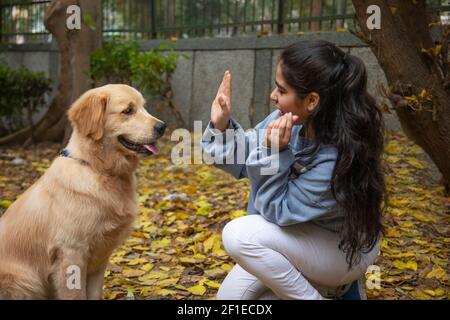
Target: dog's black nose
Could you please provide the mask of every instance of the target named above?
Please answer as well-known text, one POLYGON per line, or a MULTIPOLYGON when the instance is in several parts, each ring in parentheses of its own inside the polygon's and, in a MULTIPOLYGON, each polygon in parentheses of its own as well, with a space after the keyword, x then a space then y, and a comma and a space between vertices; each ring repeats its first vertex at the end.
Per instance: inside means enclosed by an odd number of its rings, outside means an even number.
POLYGON ((155 125, 154 129, 156 133, 160 136, 162 136, 164 133, 166 128, 166 124, 164 123, 159 123, 155 125))

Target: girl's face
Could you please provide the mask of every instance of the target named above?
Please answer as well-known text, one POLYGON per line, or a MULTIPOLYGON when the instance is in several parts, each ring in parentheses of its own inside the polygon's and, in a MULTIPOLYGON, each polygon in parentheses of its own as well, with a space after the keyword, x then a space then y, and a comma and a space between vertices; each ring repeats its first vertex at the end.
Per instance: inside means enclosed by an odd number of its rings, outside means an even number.
POLYGON ((304 99, 300 99, 297 95, 293 88, 288 85, 285 80, 282 74, 280 63, 278 63, 276 69, 275 81, 276 87, 272 92, 270 96, 271 100, 275 103, 277 108, 280 110, 280 114, 283 115, 286 113, 292 112, 293 115, 296 115, 300 118, 293 124, 303 124, 307 118, 309 113, 313 111, 318 102, 318 95, 313 92, 308 94, 304 99))

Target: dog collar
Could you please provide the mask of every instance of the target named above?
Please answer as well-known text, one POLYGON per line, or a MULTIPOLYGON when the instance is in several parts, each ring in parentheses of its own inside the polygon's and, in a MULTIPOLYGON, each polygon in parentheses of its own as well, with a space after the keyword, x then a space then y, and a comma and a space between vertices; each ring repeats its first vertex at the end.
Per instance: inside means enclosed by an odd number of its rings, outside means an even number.
POLYGON ((70 152, 65 148, 60 151, 59 155, 62 157, 70 158, 79 162, 83 165, 90 166, 89 162, 86 161, 82 159, 76 158, 70 155, 70 152))

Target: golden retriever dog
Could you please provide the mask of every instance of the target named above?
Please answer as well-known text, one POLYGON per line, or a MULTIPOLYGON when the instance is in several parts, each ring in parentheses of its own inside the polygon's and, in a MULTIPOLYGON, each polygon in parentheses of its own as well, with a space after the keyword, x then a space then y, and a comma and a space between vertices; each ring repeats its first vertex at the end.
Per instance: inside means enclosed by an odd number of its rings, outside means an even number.
POLYGON ((69 109, 68 116, 73 128, 73 133, 67 146, 60 157, 56 158, 45 174, 11 205, 0 220, 0 299, 101 299, 104 274, 111 253, 129 234, 138 211, 135 173, 140 155, 148 155, 159 152, 154 143, 164 134, 165 124, 148 113, 144 107, 145 101, 142 95, 129 85, 108 85, 87 91, 69 109))

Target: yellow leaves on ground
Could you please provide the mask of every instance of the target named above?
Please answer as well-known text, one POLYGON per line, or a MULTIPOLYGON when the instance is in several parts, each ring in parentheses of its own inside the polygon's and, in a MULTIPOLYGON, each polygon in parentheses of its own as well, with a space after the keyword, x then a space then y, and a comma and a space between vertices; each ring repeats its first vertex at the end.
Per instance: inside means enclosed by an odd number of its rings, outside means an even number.
POLYGON ((232 219, 238 218, 246 215, 247 214, 246 211, 242 210, 239 210, 231 212, 230 217, 232 219))
POLYGON ((413 299, 422 300, 429 300, 433 298, 446 298, 446 290, 442 289, 443 288, 439 288, 435 290, 431 289, 426 289, 422 290, 418 289, 414 289, 410 294, 413 299))
POLYGON ((152 272, 140 277, 139 280, 145 282, 145 281, 154 280, 164 280, 168 278, 169 278, 169 274, 167 272, 163 271, 155 271, 153 272, 152 272))
POLYGON ((133 269, 123 269, 123 271, 122 272, 125 277, 130 277, 128 278, 134 277, 138 277, 143 275, 144 273, 145 275, 145 271, 141 270, 133 269))
MULTIPOLYGON (((200 165, 175 165, 170 162, 170 153, 173 143, 166 138, 160 145, 161 154, 142 160, 138 170, 138 186, 139 216, 131 235, 113 254, 105 274, 104 299, 213 299, 221 283, 234 264, 222 246, 221 232, 227 222, 245 215, 249 191, 248 179, 237 180, 212 166, 200 165)), ((449 253, 450 241, 449 218, 444 209, 450 206, 450 200, 445 198, 443 188, 430 180, 422 149, 399 133, 389 132, 384 158, 388 167, 385 177, 389 200, 383 222, 385 229, 380 252, 375 264, 380 267, 381 288, 368 290, 368 296, 372 299, 447 299, 449 294, 449 253)), ((26 160, 24 165, 14 166, 1 159, 2 173, 0 177, 0 215, 30 185, 44 172, 60 146, 55 145, 51 148, 41 147, 34 149, 8 149, 3 152, 15 154, 26 160)), ((375 275, 368 273, 366 277, 374 279, 375 275)))
POLYGON ((448 276, 446 271, 442 268, 438 266, 435 266, 425 277, 429 279, 434 278, 438 280, 446 281, 448 280, 448 276))
POLYGON ((406 162, 412 166, 413 167, 417 169, 424 169, 425 167, 425 165, 420 161, 413 157, 406 157, 406 162))
POLYGON ((111 264, 106 274, 105 289, 105 299, 213 299, 226 274, 232 269, 233 263, 223 248, 221 234, 223 226, 230 220, 246 214, 246 203, 248 195, 248 180, 239 181, 211 166, 201 165, 191 166, 171 164, 162 151, 157 161, 146 161, 138 168, 140 213, 134 230, 123 246, 114 253, 110 260, 111 264))
POLYGON ((31 163, 34 169, 38 172, 42 174, 46 171, 49 165, 48 162, 44 164, 45 163, 37 162, 33 162, 31 163))
POLYGON ((216 290, 220 288, 220 283, 216 281, 210 280, 205 278, 201 280, 200 280, 198 285, 187 288, 187 290, 193 294, 193 295, 197 295, 199 296, 204 295, 207 289, 208 288, 216 290))
POLYGON ((219 289, 220 285, 220 283, 219 282, 205 279, 204 283, 208 288, 213 289, 217 289, 215 290, 219 289))
POLYGON ((231 271, 231 270, 233 266, 232 264, 223 264, 221 267, 221 269, 227 271, 227 272, 231 271))
POLYGON ((12 204, 12 201, 7 200, 3 200, 1 201, 0 202, 0 207, 7 208, 12 204))
POLYGON ((194 203, 197 207, 197 212, 196 210, 197 215, 206 216, 211 212, 212 206, 206 201, 202 199, 202 200, 194 202, 194 203))
POLYGON ((222 244, 221 235, 217 234, 212 234, 211 236, 206 239, 203 243, 205 253, 211 252, 212 255, 216 257, 227 256, 226 252, 222 249, 222 244))
POLYGON ((446 298, 449 291, 448 277, 449 239, 450 230, 448 217, 445 213, 445 201, 443 188, 430 182, 429 173, 421 156, 423 152, 418 146, 411 143, 402 133, 391 134, 390 139, 385 148, 384 158, 388 167, 389 174, 385 176, 386 185, 389 195, 384 224, 385 228, 384 236, 381 242, 381 252, 375 264, 381 268, 381 289, 368 290, 368 297, 375 299, 441 299, 446 298))
POLYGON ((142 270, 147 272, 153 269, 154 265, 151 263, 147 263, 143 264, 140 268, 142 270))
POLYGON ((135 266, 139 264, 141 264, 147 262, 147 259, 143 258, 138 258, 130 260, 127 264, 129 266, 135 266))
POLYGON ((201 285, 197 285, 192 287, 187 288, 188 291, 195 295, 205 295, 203 294, 207 291, 206 290, 205 286, 201 285))
POLYGON ((147 251, 151 248, 147 246, 138 245, 133 247, 134 250, 143 251, 147 251))
POLYGON ((417 262, 414 260, 410 260, 405 263, 402 261, 398 260, 394 260, 393 262, 393 266, 398 269, 403 270, 404 270, 408 269, 413 271, 417 271, 417 262))

